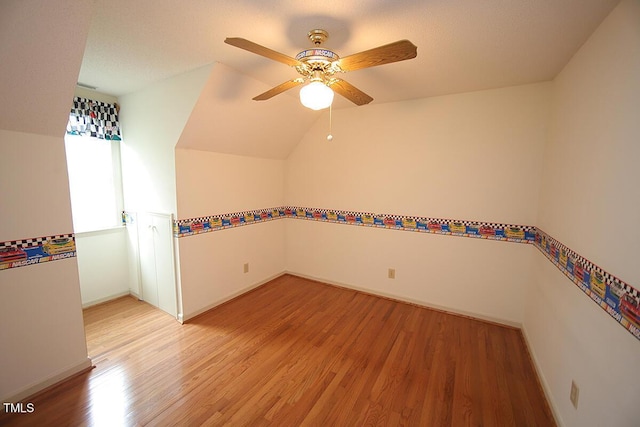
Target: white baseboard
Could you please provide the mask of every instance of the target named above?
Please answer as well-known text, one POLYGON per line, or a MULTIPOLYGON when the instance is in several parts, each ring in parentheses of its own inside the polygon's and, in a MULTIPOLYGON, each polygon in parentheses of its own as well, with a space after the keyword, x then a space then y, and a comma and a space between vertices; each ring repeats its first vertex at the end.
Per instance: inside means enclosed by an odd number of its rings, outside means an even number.
POLYGON ((254 289, 263 285, 268 282, 277 278, 287 273, 281 272, 276 274, 265 279, 255 283, 247 287, 241 289, 203 308, 191 313, 187 314, 183 314, 183 317, 178 316, 178 322, 183 323, 218 306, 254 289))
POLYGON ((125 296, 130 295, 134 295, 129 291, 126 291, 118 293, 112 295, 87 302, 83 302, 82 307, 83 309, 106 302, 125 296))
POLYGON ((358 291, 365 293, 415 305, 436 310, 467 317, 520 329, 522 328, 522 324, 518 322, 494 317, 445 306, 434 304, 427 302, 370 289, 320 278, 307 275, 300 273, 285 270, 285 274, 289 274, 295 276, 324 283, 335 286, 358 291))
POLYGON ((550 406, 551 411, 558 427, 565 427, 563 422, 559 411, 552 394, 548 383, 539 364, 536 354, 527 334, 526 328, 523 326, 521 329, 527 349, 530 355, 538 377, 540 380, 546 399, 550 406))
POLYGON ((93 365, 91 359, 88 357, 85 361, 56 373, 39 382, 30 385, 8 396, 2 398, 2 402, 19 402, 45 389, 64 381, 73 376, 91 369, 93 365))

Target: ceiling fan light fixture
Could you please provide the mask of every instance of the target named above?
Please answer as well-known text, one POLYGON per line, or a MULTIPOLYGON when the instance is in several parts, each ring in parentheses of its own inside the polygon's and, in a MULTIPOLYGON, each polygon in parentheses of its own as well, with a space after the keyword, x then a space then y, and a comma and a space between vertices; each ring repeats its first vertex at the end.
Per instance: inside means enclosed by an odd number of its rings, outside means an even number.
POLYGON ((325 83, 318 81, 313 81, 301 88, 300 93, 300 100, 302 105, 313 110, 320 110, 329 107, 332 103, 334 96, 334 92, 325 83))

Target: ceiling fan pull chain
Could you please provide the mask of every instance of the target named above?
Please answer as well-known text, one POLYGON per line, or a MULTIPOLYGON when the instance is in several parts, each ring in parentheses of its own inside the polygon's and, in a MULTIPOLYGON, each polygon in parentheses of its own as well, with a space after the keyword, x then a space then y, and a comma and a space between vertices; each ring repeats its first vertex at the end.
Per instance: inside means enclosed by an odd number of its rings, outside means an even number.
POLYGON ((330 103, 329 108, 329 134, 327 135, 327 139, 328 141, 332 141, 333 137, 331 131, 332 133, 332 106, 330 103))

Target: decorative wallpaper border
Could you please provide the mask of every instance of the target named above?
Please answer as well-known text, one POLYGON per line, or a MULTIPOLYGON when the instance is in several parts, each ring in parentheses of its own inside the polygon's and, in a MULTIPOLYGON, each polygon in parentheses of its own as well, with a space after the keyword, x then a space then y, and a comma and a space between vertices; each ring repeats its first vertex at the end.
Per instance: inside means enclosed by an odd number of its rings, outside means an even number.
POLYGON ((640 293, 637 289, 578 254, 540 229, 537 229, 536 238, 534 243, 535 247, 583 292, 640 341, 640 293))
POLYGON ((180 220, 174 221, 174 237, 183 237, 276 219, 285 218, 296 218, 317 221, 402 230, 497 240, 503 240, 524 243, 534 243, 536 227, 519 225, 425 217, 379 214, 371 213, 286 206, 282 207, 217 215, 180 220))
POLYGON ((0 270, 4 270, 74 257, 76 256, 75 238, 74 234, 64 234, 58 235, 0 242, 0 270))
POLYGON ((174 236, 179 238, 284 218, 289 218, 408 231, 533 244, 550 261, 589 297, 637 339, 640 340, 640 291, 570 249, 535 226, 529 226, 461 220, 397 215, 388 215, 360 212, 286 206, 281 207, 208 216, 174 221, 174 236))
MULTIPOLYGON (((583 257, 535 226, 529 226, 462 220, 396 215, 388 215, 360 212, 286 206, 187 219, 173 221, 174 236, 179 238, 284 218, 289 218, 370 227, 504 241, 532 244, 583 292, 635 337, 640 340, 640 291, 632 286, 583 257)), ((4 270, 64 259, 76 256, 75 234, 57 235, 0 242, 0 270, 4 270)), ((123 213, 123 222, 127 222, 123 213)))
POLYGON ((174 237, 183 237, 231 228, 261 222, 277 219, 285 217, 285 213, 283 208, 271 208, 264 209, 231 213, 186 219, 178 220, 174 220, 173 227, 174 237))

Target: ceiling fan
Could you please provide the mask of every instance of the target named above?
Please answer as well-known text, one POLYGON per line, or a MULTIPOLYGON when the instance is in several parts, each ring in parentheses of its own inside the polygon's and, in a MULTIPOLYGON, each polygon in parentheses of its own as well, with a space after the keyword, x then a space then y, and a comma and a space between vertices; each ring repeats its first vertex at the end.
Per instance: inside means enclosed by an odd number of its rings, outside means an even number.
POLYGON ((335 52, 320 47, 328 37, 328 33, 321 29, 314 29, 308 33, 308 37, 316 47, 302 51, 293 58, 242 38, 226 38, 225 43, 285 64, 295 68, 301 77, 287 81, 253 98, 258 101, 267 100, 285 91, 309 81, 306 86, 301 89, 301 100, 304 106, 314 109, 327 108, 333 101, 333 90, 358 106, 370 103, 374 99, 346 81, 339 78, 335 74, 411 59, 417 57, 417 47, 407 40, 402 40, 341 58, 335 52), (305 102, 303 94, 308 94, 313 90, 324 91, 327 98, 322 102, 314 103, 315 99, 305 102))

